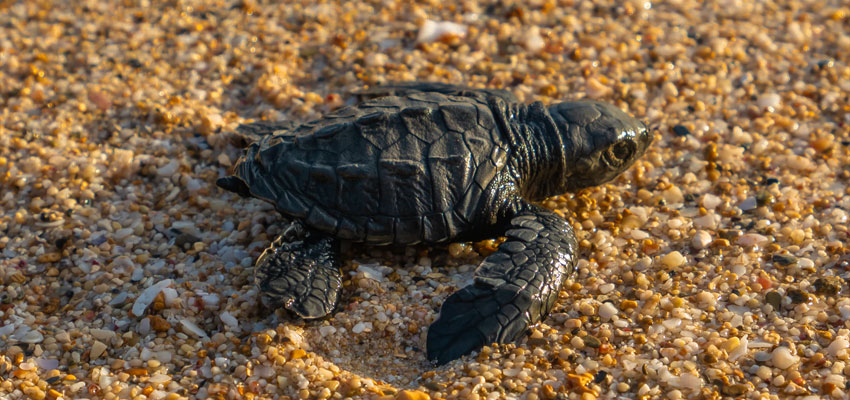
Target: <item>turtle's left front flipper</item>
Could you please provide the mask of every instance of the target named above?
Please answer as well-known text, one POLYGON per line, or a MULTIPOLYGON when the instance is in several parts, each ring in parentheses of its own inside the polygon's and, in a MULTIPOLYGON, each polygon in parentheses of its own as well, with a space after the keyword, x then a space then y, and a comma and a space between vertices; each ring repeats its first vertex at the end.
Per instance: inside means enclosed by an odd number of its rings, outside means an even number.
POLYGON ((255 281, 260 291, 262 303, 269 308, 283 307, 305 319, 321 318, 332 312, 336 305, 342 285, 342 280, 338 252, 338 239, 308 231, 299 221, 294 221, 272 243, 257 260, 254 271, 255 281))
POLYGON ((517 214, 510 222, 510 229, 506 232, 507 240, 499 246, 498 250, 486 258, 476 270, 474 284, 463 288, 450 296, 443 304, 439 318, 430 326, 427 336, 427 357, 441 365, 494 342, 509 343, 520 337, 529 326, 543 319, 549 312, 558 297, 561 284, 575 270, 577 242, 571 225, 554 213, 536 206, 527 205, 524 211, 517 214))

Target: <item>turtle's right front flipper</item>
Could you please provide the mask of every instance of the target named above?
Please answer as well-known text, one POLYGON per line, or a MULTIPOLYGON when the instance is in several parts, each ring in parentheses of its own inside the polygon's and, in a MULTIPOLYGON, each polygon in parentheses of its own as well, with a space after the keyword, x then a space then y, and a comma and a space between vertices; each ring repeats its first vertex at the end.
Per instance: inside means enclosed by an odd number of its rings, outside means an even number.
POLYGON ((331 237, 307 231, 296 221, 291 224, 264 252, 257 260, 254 273, 255 281, 260 291, 262 302, 269 308, 283 307, 306 319, 322 318, 335 309, 342 284, 342 278, 339 261, 337 240, 331 237))
POLYGON ((501 244, 496 252, 487 257, 477 269, 473 284, 463 288, 450 296, 443 304, 439 318, 430 326, 427 336, 427 357, 441 365, 494 342, 503 343, 513 342, 523 334, 529 326, 543 319, 550 311, 558 296, 563 281, 575 270, 577 242, 571 225, 554 213, 536 206, 526 205, 525 211, 517 214, 510 222, 510 228, 506 233, 508 240, 501 244))

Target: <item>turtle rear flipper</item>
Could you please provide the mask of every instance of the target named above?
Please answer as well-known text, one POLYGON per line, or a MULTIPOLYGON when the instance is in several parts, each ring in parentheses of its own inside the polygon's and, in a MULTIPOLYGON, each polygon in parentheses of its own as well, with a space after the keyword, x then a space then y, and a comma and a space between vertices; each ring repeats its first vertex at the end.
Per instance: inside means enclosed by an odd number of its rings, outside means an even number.
POLYGON ((269 308, 283 307, 305 319, 321 318, 331 313, 336 306, 342 283, 342 275, 339 267, 338 244, 336 239, 305 230, 299 222, 293 222, 281 235, 277 237, 257 260, 254 273, 255 281, 260 291, 262 303, 269 308))
POLYGON ((352 92, 362 99, 370 99, 387 96, 407 96, 414 93, 424 93, 429 92, 447 95, 476 98, 481 100, 485 100, 490 97, 496 97, 501 99, 508 103, 515 103, 520 101, 510 92, 503 89, 498 89, 476 88, 439 82, 394 82, 366 89, 359 90, 352 92))
POLYGON ((241 179, 235 176, 229 176, 220 178, 216 181, 216 185, 223 189, 236 193, 242 197, 250 197, 250 191, 248 185, 241 179))
POLYGON ((264 136, 281 132, 282 131, 290 131, 298 127, 298 124, 292 121, 286 120, 280 121, 261 121, 243 124, 239 125, 236 129, 237 133, 251 139, 258 140, 264 136))
POLYGON ((247 148, 250 144, 260 142, 265 137, 293 130, 299 126, 296 122, 285 120, 280 121, 261 121, 242 124, 236 127, 236 131, 229 134, 228 139, 231 144, 238 148, 247 148))
POLYGON ((487 257, 476 270, 474 284, 465 287, 448 297, 442 306, 439 318, 430 327, 427 334, 427 357, 439 364, 446 363, 492 343, 509 343, 520 337, 530 325, 537 323, 547 315, 558 297, 560 288, 564 280, 574 271, 577 246, 575 235, 569 223, 550 211, 524 203, 524 212, 520 212, 510 222, 510 228, 506 233, 508 240, 501 244, 496 252, 487 257))

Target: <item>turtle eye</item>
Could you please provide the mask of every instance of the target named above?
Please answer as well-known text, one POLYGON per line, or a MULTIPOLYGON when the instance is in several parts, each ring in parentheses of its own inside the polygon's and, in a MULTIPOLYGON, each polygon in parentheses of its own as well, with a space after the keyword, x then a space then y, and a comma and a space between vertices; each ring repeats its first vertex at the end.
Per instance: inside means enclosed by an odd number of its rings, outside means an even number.
POLYGON ((618 167, 624 164, 628 158, 632 155, 633 147, 629 141, 619 141, 608 148, 605 154, 606 161, 613 167, 618 167))

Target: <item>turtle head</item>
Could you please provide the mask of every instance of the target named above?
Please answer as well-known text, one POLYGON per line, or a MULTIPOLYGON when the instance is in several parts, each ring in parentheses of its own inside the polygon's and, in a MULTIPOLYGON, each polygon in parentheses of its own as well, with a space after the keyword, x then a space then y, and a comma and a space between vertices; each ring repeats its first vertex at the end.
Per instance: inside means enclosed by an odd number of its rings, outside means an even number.
POLYGON ((562 186, 565 191, 572 191, 601 184, 611 180, 631 166, 646 150, 652 142, 652 134, 645 124, 628 115, 614 105, 594 101, 561 102, 550 107, 550 113, 557 127, 565 147, 565 163, 562 186))

